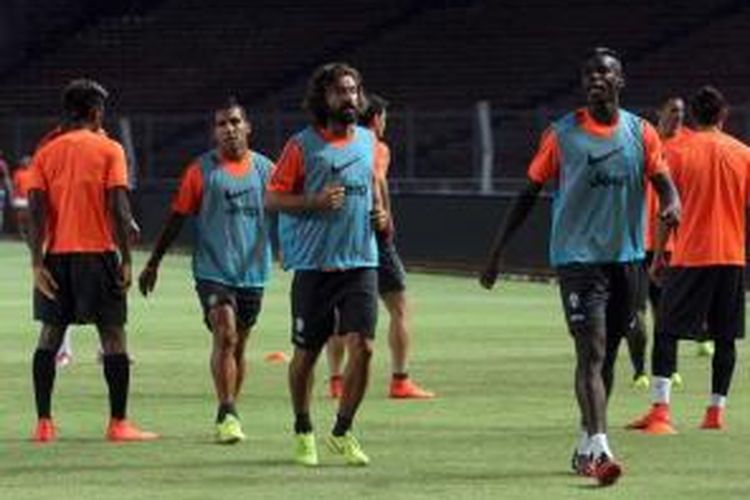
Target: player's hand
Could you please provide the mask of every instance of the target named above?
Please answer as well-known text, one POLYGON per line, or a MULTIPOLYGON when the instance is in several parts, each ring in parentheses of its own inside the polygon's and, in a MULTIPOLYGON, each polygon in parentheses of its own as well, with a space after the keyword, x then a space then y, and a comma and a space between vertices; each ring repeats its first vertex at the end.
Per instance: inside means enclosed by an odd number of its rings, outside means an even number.
POLYGON ((57 284, 49 270, 43 265, 33 266, 33 274, 34 286, 45 296, 51 300, 56 300, 56 292, 59 288, 59 285, 57 284))
POLYGON ((126 293, 130 287, 132 283, 132 264, 129 262, 124 262, 120 264, 118 281, 117 283, 118 287, 122 293, 126 293))
POLYGON ((649 275, 652 281, 658 286, 662 286, 663 281, 664 277, 668 264, 664 253, 658 253, 654 255, 654 256, 648 270, 649 275))
POLYGON ((324 210, 337 210, 341 208, 345 201, 345 190, 344 186, 338 185, 326 185, 323 189, 323 191, 319 193, 316 199, 316 204, 319 209, 324 210))
POLYGON ((496 282, 499 275, 499 266, 487 266, 481 273, 479 279, 480 285, 487 290, 491 290, 494 286, 496 282))
POLYGON ((140 239, 141 234, 141 230, 135 219, 131 219, 129 223, 128 232, 128 237, 131 244, 137 243, 140 239))
POLYGON ((680 222, 681 218, 681 207, 679 202, 675 202, 670 204, 661 211, 659 215, 660 219, 664 221, 669 228, 674 228, 678 226, 680 222))
POLYGON ((389 220, 390 218, 385 210, 381 208, 374 208, 370 213, 370 219, 372 226, 375 230, 380 232, 384 232, 388 229, 389 225, 389 220))
POLYGON ((153 292, 158 278, 158 266, 153 264, 147 264, 141 272, 138 279, 138 286, 141 293, 144 297, 147 297, 149 293, 153 292))

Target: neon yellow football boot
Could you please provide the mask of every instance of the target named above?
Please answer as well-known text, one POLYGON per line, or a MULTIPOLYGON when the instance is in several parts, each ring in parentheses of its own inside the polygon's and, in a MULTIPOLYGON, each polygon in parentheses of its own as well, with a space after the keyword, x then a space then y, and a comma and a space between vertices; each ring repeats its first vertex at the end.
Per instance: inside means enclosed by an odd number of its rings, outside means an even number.
POLYGON ((632 383, 632 387, 637 390, 648 390, 650 386, 650 380, 648 376, 644 374, 640 374, 633 379, 632 383))
POLYGON ((246 436, 242 430, 241 424, 238 418, 231 414, 227 414, 223 421, 216 424, 216 442, 220 444, 234 444, 246 440, 246 436))
POLYGON ((347 432, 342 436, 329 435, 326 441, 327 447, 333 454, 343 456, 346 461, 349 465, 364 466, 368 465, 370 461, 369 457, 365 454, 358 442, 351 432, 347 432))
POLYGON ((310 433, 299 433, 295 434, 295 440, 294 461, 299 464, 304 466, 313 467, 319 464, 315 437, 313 433, 309 432, 310 433))
POLYGON ((697 343, 696 353, 698 357, 712 357, 714 353, 714 342, 711 340, 707 340, 705 341, 701 341, 697 343))

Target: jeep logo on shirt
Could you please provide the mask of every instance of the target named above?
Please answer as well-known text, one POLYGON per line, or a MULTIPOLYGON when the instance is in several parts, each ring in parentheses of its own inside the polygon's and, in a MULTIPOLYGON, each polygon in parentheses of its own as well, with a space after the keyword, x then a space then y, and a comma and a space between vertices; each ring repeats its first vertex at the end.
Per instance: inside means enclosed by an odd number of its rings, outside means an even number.
POLYGON ((605 152, 595 155, 590 152, 587 156, 587 162, 588 166, 591 171, 588 182, 591 188, 601 188, 624 187, 627 181, 626 175, 614 172, 611 166, 609 168, 605 162, 612 159, 618 155, 624 150, 624 146, 620 146, 605 152))
POLYGON ((234 205, 230 205, 227 209, 226 213, 230 215, 240 215, 248 217, 257 217, 260 212, 257 207, 249 206, 234 205))
POLYGON ((365 196, 367 193, 367 185, 363 184, 344 184, 343 186, 345 190, 345 196, 365 196))
POLYGON ((618 174, 601 171, 596 171, 589 179, 589 186, 592 188, 613 188, 611 187, 621 188, 626 185, 626 176, 622 174, 618 174))

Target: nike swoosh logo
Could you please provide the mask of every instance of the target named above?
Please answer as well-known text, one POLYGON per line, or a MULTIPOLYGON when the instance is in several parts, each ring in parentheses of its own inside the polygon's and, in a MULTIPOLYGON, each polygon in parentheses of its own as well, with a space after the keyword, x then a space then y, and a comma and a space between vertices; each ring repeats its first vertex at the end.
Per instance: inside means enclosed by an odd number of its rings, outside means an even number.
POLYGON ((342 172, 345 169, 358 162, 362 158, 358 157, 355 157, 355 158, 345 162, 339 165, 332 165, 331 169, 333 173, 338 174, 342 172))
POLYGON ((619 147, 601 155, 597 156, 590 154, 588 156, 588 165, 595 165, 603 162, 622 151, 624 146, 619 147))
POLYGON ((224 192, 225 200, 229 201, 247 194, 251 192, 251 189, 243 189, 245 190, 233 191, 228 190, 224 192))

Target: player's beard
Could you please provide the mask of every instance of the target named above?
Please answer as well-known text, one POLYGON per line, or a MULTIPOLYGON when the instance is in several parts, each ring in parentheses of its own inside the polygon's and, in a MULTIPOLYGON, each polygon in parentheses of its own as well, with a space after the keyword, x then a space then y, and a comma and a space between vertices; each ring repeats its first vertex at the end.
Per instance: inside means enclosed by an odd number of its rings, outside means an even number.
POLYGON ((330 120, 346 125, 350 125, 356 123, 358 118, 358 110, 354 107, 346 107, 330 112, 330 120))
POLYGON ((247 142, 242 139, 243 138, 234 137, 232 138, 226 138, 220 146, 223 154, 228 157, 235 159, 241 158, 247 150, 248 148, 247 142))

